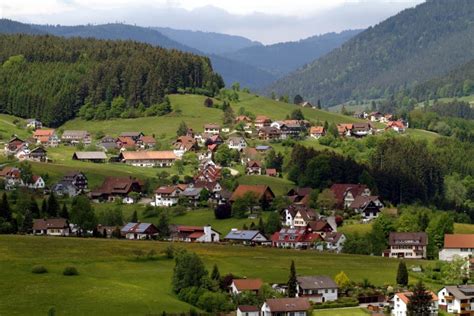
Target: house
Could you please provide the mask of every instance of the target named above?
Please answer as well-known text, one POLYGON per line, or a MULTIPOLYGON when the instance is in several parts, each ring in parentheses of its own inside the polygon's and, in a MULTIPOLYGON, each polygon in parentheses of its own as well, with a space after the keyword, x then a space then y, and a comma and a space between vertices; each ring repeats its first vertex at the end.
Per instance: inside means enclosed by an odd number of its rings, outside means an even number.
POLYGON ((262 173, 262 165, 259 161, 251 160, 246 163, 246 174, 251 175, 261 175, 262 173))
POLYGON ((137 142, 141 149, 147 149, 154 148, 156 145, 156 141, 154 137, 152 136, 144 136, 142 135, 137 142))
POLYGON ((311 315, 310 312, 311 306, 309 300, 306 298, 279 298, 277 299, 267 299, 264 303, 261 308, 261 316, 304 316, 311 315))
POLYGON ((155 190, 155 200, 153 204, 153 206, 167 207, 171 207, 172 206, 177 205, 180 193, 182 192, 179 187, 175 186, 162 186, 155 190))
POLYGON ((292 204, 282 211, 282 225, 294 228, 295 227, 306 227, 312 221, 317 220, 319 216, 314 210, 303 205, 296 204, 292 204))
POLYGON ((305 121, 299 120, 286 120, 282 121, 278 121, 274 122, 269 126, 277 128, 280 132, 282 140, 283 139, 285 139, 289 137, 295 137, 299 135, 301 133, 306 131, 306 125, 305 121))
POLYGON ((221 126, 217 124, 212 123, 210 124, 205 124, 204 127, 204 133, 212 134, 214 135, 218 135, 220 132, 221 126))
POLYGON ((174 241, 193 242, 212 243, 220 241, 220 233, 217 231, 212 229, 212 227, 208 225, 203 227, 199 226, 189 226, 177 225, 171 227, 171 237, 170 239, 174 241))
POLYGON ((38 129, 34 131, 33 136, 37 144, 45 146, 49 146, 54 147, 58 146, 60 141, 54 129, 38 129))
POLYGON ((378 196, 374 196, 358 195, 350 205, 349 208, 357 213, 362 215, 366 219, 372 219, 376 218, 379 214, 383 206, 378 196))
POLYGON ((44 189, 46 185, 45 182, 41 176, 36 175, 32 175, 31 179, 31 183, 24 183, 23 186, 25 186, 29 188, 30 189, 36 189, 34 190, 40 189, 44 189))
POLYGON ((445 261, 452 261, 456 257, 468 258, 474 255, 474 234, 444 234, 444 247, 439 253, 439 259, 445 261))
POLYGON ((326 276, 297 276, 297 297, 304 297, 315 303, 323 303, 329 301, 334 301, 338 299, 338 286, 330 277, 326 276))
POLYGON ((373 112, 368 115, 369 120, 373 122, 380 122, 381 120, 384 116, 382 113, 377 111, 378 112, 373 112))
POLYGON ((61 181, 51 186, 51 191, 58 196, 62 197, 63 196, 74 197, 80 194, 80 190, 74 185, 71 182, 61 181))
POLYGON ((269 203, 276 197, 272 191, 269 186, 263 185, 244 185, 240 184, 234 191, 231 197, 230 201, 233 202, 237 199, 242 197, 249 193, 254 194, 257 200, 261 203, 269 203))
POLYGON ((29 128, 34 129, 32 130, 41 129, 43 127, 42 122, 38 120, 33 118, 34 119, 27 119, 26 122, 26 127, 29 128))
POLYGON ((278 173, 276 169, 274 168, 269 168, 265 170, 265 174, 268 176, 273 177, 277 177, 278 175, 278 173))
POLYGON ((281 138, 281 131, 274 127, 267 126, 260 128, 258 131, 258 139, 266 141, 277 140, 281 138))
POLYGON ((114 150, 119 148, 118 145, 118 139, 114 137, 108 136, 106 136, 102 138, 98 144, 98 146, 102 147, 105 151, 114 150))
POLYGON ((314 126, 310 128, 310 137, 317 139, 321 138, 321 137, 326 135, 326 132, 323 126, 314 126))
POLYGON ((142 189, 142 183, 135 178, 129 177, 107 177, 103 182, 101 186, 95 190, 92 191, 90 195, 94 199, 101 200, 105 200, 112 201, 118 198, 122 199, 126 197, 133 192, 140 193, 142 189))
POLYGON ((116 143, 116 147, 121 149, 119 150, 123 151, 129 149, 127 150, 132 150, 136 149, 137 145, 137 141, 133 138, 131 137, 127 137, 121 136, 117 138, 116 143))
POLYGON ((145 135, 144 134, 143 132, 124 132, 119 135, 119 138, 130 138, 134 140, 134 142, 138 142, 141 137, 145 135))
POLYGON ((438 293, 438 304, 439 308, 445 312, 458 316, 465 315, 474 315, 474 285, 453 285, 443 287, 438 293))
POLYGON ((158 230, 154 224, 148 223, 134 223, 130 222, 121 228, 121 235, 130 240, 134 240, 155 239, 158 234, 158 230))
MULTIPOLYGON (((407 306, 409 305, 410 297, 414 294, 411 292, 399 292, 401 293, 396 293, 390 303, 393 304, 393 308, 390 315, 397 316, 407 316, 408 314, 407 306)), ((430 291, 429 294, 431 294, 432 299, 430 309, 430 313, 426 316, 434 316, 438 315, 438 298, 436 294, 430 291)))
POLYGON ((291 202, 297 204, 301 202, 305 197, 310 195, 312 191, 312 188, 308 187, 304 187, 306 188, 295 188, 290 190, 287 194, 287 196, 291 202))
POLYGON ((178 158, 173 151, 145 151, 133 152, 125 151, 120 153, 119 160, 129 165, 137 166, 142 167, 171 167, 178 158))
POLYGON ((74 145, 76 145, 80 143, 87 145, 91 144, 91 136, 89 132, 82 130, 65 130, 62 135, 61 137, 61 141, 65 144, 74 145))
MULTIPOLYGON (((346 236, 342 233, 338 232, 329 232, 325 234, 324 239, 324 244, 326 249, 333 252, 340 253, 346 240, 346 236)), ((326 250, 324 249, 317 249, 320 250, 326 250)))
POLYGON ((197 142, 193 137, 189 136, 179 136, 173 144, 173 150, 177 157, 182 157, 186 152, 191 151, 196 151, 198 148, 197 142))
POLYGON ((259 145, 255 147, 255 149, 258 153, 263 154, 264 154, 271 150, 272 148, 271 146, 267 145, 259 145))
POLYGON ((80 190, 82 191, 87 190, 88 186, 88 180, 85 174, 81 172, 75 171, 74 171, 66 173, 63 177, 63 181, 65 182, 69 182, 75 186, 80 190))
POLYGON ((234 295, 237 295, 245 291, 252 292, 256 293, 257 295, 263 285, 263 281, 260 279, 233 279, 231 284, 230 287, 230 293, 234 295))
POLYGON ((46 149, 40 146, 35 148, 30 151, 27 159, 34 161, 45 162, 47 161, 47 153, 46 149))
POLYGON ((257 244, 268 243, 268 240, 260 231, 256 230, 242 230, 232 229, 227 235, 224 239, 232 243, 241 243, 245 245, 253 245, 257 244))
POLYGON ((12 190, 21 185, 22 184, 21 175, 21 171, 19 168, 8 166, 7 166, 0 170, 0 177, 4 182, 5 190, 12 190))
POLYGON ((389 249, 383 252, 383 256, 393 258, 420 259, 425 259, 427 255, 428 235, 424 232, 404 232, 400 233, 396 232, 391 232, 389 236, 389 249))
POLYGON ((363 137, 372 134, 373 130, 371 123, 354 123, 351 130, 350 131, 351 135, 357 137, 363 137))
POLYGON ((398 120, 399 121, 392 121, 388 122, 387 126, 385 129, 385 130, 389 130, 390 129, 398 133, 403 133, 406 131, 406 127, 404 123, 402 121, 398 120))
POLYGON ((74 152, 72 159, 75 160, 91 162, 98 163, 103 163, 106 161, 107 157, 105 153, 101 151, 85 151, 83 152, 74 152))
POLYGON ((311 232, 316 232, 322 235, 323 238, 327 233, 334 231, 333 227, 329 224, 327 220, 322 218, 319 218, 319 219, 311 221, 308 222, 307 229, 311 232))
POLYGON ((349 207, 354 201, 357 196, 370 196, 371 192, 369 188, 365 185, 361 184, 333 184, 330 189, 333 193, 336 200, 336 207, 340 209, 344 209, 349 207))
POLYGON ((201 191, 202 193, 203 188, 195 187, 188 187, 182 191, 180 195, 183 198, 185 198, 190 206, 197 207, 199 204, 201 196, 201 191))
POLYGON ((339 136, 343 137, 347 136, 351 136, 351 131, 353 127, 353 124, 338 124, 337 127, 338 132, 339 136))
POLYGON ((260 316, 260 309, 258 306, 248 305, 240 305, 238 306, 237 307, 236 316, 260 316))
POLYGON ((252 119, 250 117, 243 115, 239 115, 241 116, 237 116, 235 120, 235 123, 238 124, 242 123, 245 129, 247 129, 251 128, 252 119))
POLYGON ((33 219, 33 234, 37 235, 60 236, 70 236, 71 232, 68 220, 63 218, 53 218, 49 219, 33 219))
POLYGON ((271 126, 269 125, 273 122, 272 121, 269 117, 261 115, 262 116, 257 116, 254 123, 255 128, 261 128, 271 126))
POLYGON ((9 140, 5 145, 4 147, 5 155, 8 156, 17 154, 18 152, 19 151, 25 148, 28 148, 28 144, 17 136, 15 136, 9 140))
POLYGON ((226 143, 230 149, 234 149, 239 151, 240 152, 244 150, 247 146, 247 143, 244 137, 238 136, 231 136, 226 142, 226 143))
POLYGON ((293 248, 302 249, 311 248, 319 241, 323 239, 320 234, 309 230, 305 228, 283 228, 279 231, 274 233, 271 238, 272 244, 273 247, 282 248, 293 248))

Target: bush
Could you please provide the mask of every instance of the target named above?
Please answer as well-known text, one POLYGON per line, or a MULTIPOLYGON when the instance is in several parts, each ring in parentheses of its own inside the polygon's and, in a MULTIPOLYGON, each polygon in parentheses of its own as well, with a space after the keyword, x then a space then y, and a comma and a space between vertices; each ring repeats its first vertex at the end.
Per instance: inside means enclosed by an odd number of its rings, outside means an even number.
POLYGON ((74 266, 69 266, 65 268, 63 272, 63 275, 68 276, 74 276, 79 274, 77 270, 74 266))
POLYGON ((44 266, 40 265, 35 265, 32 269, 32 273, 37 274, 43 274, 48 272, 46 268, 44 266))
POLYGON ((315 309, 326 309, 335 308, 350 307, 354 307, 359 306, 359 303, 357 298, 349 297, 342 297, 335 301, 328 301, 320 304, 316 304, 312 307, 315 309))

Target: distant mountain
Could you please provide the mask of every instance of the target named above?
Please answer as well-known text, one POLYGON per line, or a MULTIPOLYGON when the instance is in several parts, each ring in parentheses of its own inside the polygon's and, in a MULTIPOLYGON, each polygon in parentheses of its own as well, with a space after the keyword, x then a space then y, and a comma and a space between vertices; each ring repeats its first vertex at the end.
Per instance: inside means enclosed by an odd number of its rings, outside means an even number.
POLYGON ((265 71, 244 63, 213 54, 207 54, 197 49, 178 42, 169 38, 158 31, 153 29, 123 24, 105 24, 103 25, 60 26, 46 25, 33 25, 33 27, 47 33, 65 37, 91 37, 100 39, 119 40, 132 40, 171 49, 176 49, 196 54, 208 56, 212 63, 213 69, 223 77, 226 85, 230 85, 235 82, 239 82, 242 86, 255 90, 271 84, 277 77, 265 71))
POLYGON ((226 57, 252 65, 278 76, 283 76, 320 57, 339 47, 344 43, 362 31, 363 30, 349 30, 339 33, 329 33, 312 37, 298 41, 281 43, 264 46, 263 45, 244 48, 237 51, 226 54, 226 57))
POLYGON ((152 27, 152 29, 156 30, 173 40, 208 54, 221 54, 235 51, 254 46, 263 46, 260 42, 250 40, 250 39, 240 36, 230 35, 212 32, 208 32, 185 30, 180 30, 164 27, 152 27))
POLYGON ((18 22, 6 19, 0 19, 0 33, 5 34, 20 34, 18 33, 25 34, 36 35, 45 34, 45 33, 27 24, 25 24, 18 22))
POLYGON ((325 105, 332 105, 352 99, 359 99, 383 97, 399 90, 408 88, 441 75, 466 63, 473 58, 474 44, 474 1, 468 0, 447 1, 443 0, 430 0, 412 9, 408 9, 361 33, 334 51, 280 80, 266 89, 266 93, 274 92, 293 96, 298 94, 313 102, 320 98, 325 105))

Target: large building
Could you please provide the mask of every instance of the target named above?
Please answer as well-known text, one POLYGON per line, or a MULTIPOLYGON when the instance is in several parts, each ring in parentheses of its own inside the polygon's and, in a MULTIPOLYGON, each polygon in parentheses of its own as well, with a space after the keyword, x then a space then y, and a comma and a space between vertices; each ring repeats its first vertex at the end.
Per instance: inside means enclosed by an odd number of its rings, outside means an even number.
POLYGON ((178 158, 173 151, 123 151, 119 156, 119 160, 127 164, 135 166, 144 167, 171 167, 178 158))
POLYGON ((445 261, 452 261, 456 257, 468 258, 474 254, 474 234, 445 234, 444 239, 444 247, 439 253, 439 259, 445 261))
POLYGON ((427 255, 428 235, 424 232, 391 232, 389 236, 389 247, 383 254, 384 257, 396 258, 417 259, 425 259, 427 255))

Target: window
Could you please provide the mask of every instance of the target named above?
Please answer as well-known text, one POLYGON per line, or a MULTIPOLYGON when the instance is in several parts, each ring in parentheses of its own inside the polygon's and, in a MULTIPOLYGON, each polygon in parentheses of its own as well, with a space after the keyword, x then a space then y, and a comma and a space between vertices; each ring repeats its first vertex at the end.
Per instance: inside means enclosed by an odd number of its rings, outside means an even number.
POLYGON ((467 252, 470 250, 467 248, 461 248, 461 252, 467 252))

